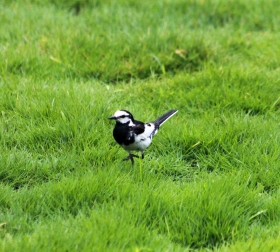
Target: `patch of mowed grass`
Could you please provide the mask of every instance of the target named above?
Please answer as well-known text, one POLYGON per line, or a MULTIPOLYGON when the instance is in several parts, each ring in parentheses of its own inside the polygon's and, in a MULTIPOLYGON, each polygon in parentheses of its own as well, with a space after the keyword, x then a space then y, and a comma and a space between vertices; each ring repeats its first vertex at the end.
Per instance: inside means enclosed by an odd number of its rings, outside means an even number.
POLYGON ((270 226, 270 228, 266 228, 258 226, 259 225, 254 226, 251 228, 251 232, 254 233, 254 237, 248 237, 244 239, 241 239, 231 244, 226 244, 222 246, 219 248, 214 249, 214 251, 269 251, 273 251, 278 250, 279 246, 279 223, 275 223, 277 224, 270 226))
POLYGON ((84 162, 93 165, 100 159, 99 144, 104 141, 103 136, 107 130, 102 126, 103 122, 103 118, 108 116, 103 107, 106 98, 106 103, 110 102, 104 95, 104 89, 100 90, 91 87, 87 87, 85 92, 82 92, 83 88, 83 84, 77 86, 67 83, 57 83, 53 85, 49 85, 45 83, 38 85, 34 84, 33 80, 21 79, 20 83, 15 80, 7 79, 2 81, 2 87, 4 91, 1 95, 1 100, 0 104, 1 112, 1 148, 3 149, 1 157, 2 170, 0 175, 2 182, 14 184, 15 188, 27 184, 31 184, 59 177, 62 167, 67 167, 66 173, 70 173, 78 167, 80 160, 76 159, 78 155, 83 153, 84 162), (94 127, 101 118, 102 120, 99 128, 94 127), (92 98, 99 96, 98 101, 92 98), (100 115, 92 118, 92 114, 100 115), (101 101, 103 96, 104 102, 101 101))
MULTIPOLYGON (((55 184, 49 184, 30 190, 23 189, 4 201, 6 206, 3 210, 2 215, 7 222, 4 227, 5 235, 2 244, 13 249, 24 247, 29 248, 40 246, 44 248, 65 248, 75 244, 77 250, 89 246, 94 246, 108 249, 114 246, 119 249, 125 247, 131 249, 144 244, 156 248, 163 248, 158 240, 166 239, 172 247, 177 245, 197 247, 214 245, 219 241, 225 241, 246 234, 251 223, 256 219, 264 219, 262 215, 271 205, 264 195, 259 194, 261 188, 253 190, 248 189, 245 184, 239 183, 238 176, 215 178, 211 176, 207 179, 193 183, 178 186, 167 180, 160 180, 151 174, 146 175, 143 184, 135 184, 134 175, 110 170, 110 177, 107 169, 94 174, 81 178, 66 178, 55 184), (46 233, 46 225, 51 226, 50 231, 46 233), (69 243, 69 233, 73 240, 69 243), (152 238, 153 234, 157 234, 158 238, 152 238), (52 243, 46 242, 55 237, 52 243), (86 228, 87 232, 82 232, 82 228, 86 228)), ((164 246, 168 246, 165 241, 164 246)))
POLYGON ((140 1, 40 1, 34 0, 4 1, 0 4, 2 8, 0 36, 1 40, 0 85, 0 190, 0 246, 3 251, 47 250, 111 251, 153 250, 157 251, 214 250, 220 251, 278 247, 279 203, 279 90, 279 15, 275 15, 280 6, 273 1, 140 1), (112 139, 113 124, 106 119, 118 109, 128 109, 138 120, 151 121, 170 109, 179 109, 179 113, 163 125, 147 151, 144 161, 136 160, 135 167, 121 161, 126 154, 112 139))
POLYGON ((238 176, 215 178, 211 176, 207 179, 193 183, 178 186, 167 180, 159 180, 151 174, 146 175, 143 184, 135 184, 134 175, 110 170, 110 177, 107 169, 83 178, 66 178, 55 184, 51 184, 29 190, 24 189, 5 200, 5 207, 2 216, 7 222, 3 227, 5 235, 1 245, 11 249, 33 248, 52 249, 64 249, 74 246, 77 250, 92 247, 98 249, 136 249, 137 247, 158 249, 191 246, 195 248, 214 245, 219 242, 243 236, 255 220, 265 220, 262 216, 272 204, 267 200, 265 195, 259 194, 261 188, 252 191, 238 180, 238 176))
POLYGON ((95 82, 85 82, 70 80, 37 83, 32 79, 2 79, 3 95, 1 102, 1 177, 3 190, 1 198, 2 210, 3 249, 21 250, 34 248, 48 250, 69 248, 75 245, 77 250, 93 247, 100 250, 116 248, 116 250, 144 248, 182 250, 186 248, 210 248, 241 239, 250 235, 253 228, 264 229, 279 222, 278 164, 279 154, 277 82, 262 74, 255 75, 252 82, 250 71, 242 74, 239 78, 232 74, 233 69, 213 70, 209 73, 184 74, 162 80, 139 81, 138 83, 109 86, 95 82), (130 164, 120 161, 126 154, 114 142, 112 135, 113 125, 106 119, 119 108, 129 109, 137 118, 148 122, 171 108, 178 108, 180 112, 163 126, 143 160, 143 179, 139 174, 139 159, 133 169, 130 164), (211 95, 210 89, 216 92, 215 96, 211 95), (10 94, 9 101, 3 97, 10 94), (85 224, 87 232, 82 232, 85 224), (255 99, 260 100, 254 104, 255 99))
POLYGON ((182 71, 192 72, 201 70, 208 64, 215 64, 224 65, 230 62, 247 61, 247 64, 256 64, 263 65, 264 61, 267 67, 276 68, 279 62, 279 43, 276 35, 267 31, 279 31, 279 17, 271 13, 277 13, 278 5, 271 1, 210 1, 164 1, 160 3, 156 1, 142 1, 138 3, 130 1, 36 1, 20 1, 4 2, 5 11, 1 17, 3 28, 0 33, 2 44, 1 56, 7 60, 0 63, 3 74, 27 75, 37 72, 36 76, 45 78, 50 75, 58 77, 63 75, 71 78, 98 79, 104 82, 115 83, 121 81, 128 82, 132 79, 145 79, 151 77, 175 74, 182 71), (73 14, 72 8, 81 8, 77 16, 73 14), (28 11, 28 19, 25 18, 28 11), (259 53, 265 49, 265 53, 259 53))

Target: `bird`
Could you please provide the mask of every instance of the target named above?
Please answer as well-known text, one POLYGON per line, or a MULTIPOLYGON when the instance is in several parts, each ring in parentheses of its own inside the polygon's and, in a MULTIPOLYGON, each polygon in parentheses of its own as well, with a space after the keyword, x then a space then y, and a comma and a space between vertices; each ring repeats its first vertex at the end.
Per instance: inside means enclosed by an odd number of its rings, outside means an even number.
POLYGON ((116 122, 113 132, 113 136, 117 143, 130 154, 122 161, 131 160, 133 167, 134 163, 134 157, 139 159, 139 156, 132 153, 134 151, 139 151, 143 154, 141 156, 144 160, 145 151, 147 147, 151 144, 153 138, 157 133, 161 125, 178 112, 178 110, 171 110, 166 113, 154 121, 153 122, 145 123, 134 119, 133 115, 129 111, 125 110, 117 110, 114 115, 108 118, 108 119, 117 121, 116 122))

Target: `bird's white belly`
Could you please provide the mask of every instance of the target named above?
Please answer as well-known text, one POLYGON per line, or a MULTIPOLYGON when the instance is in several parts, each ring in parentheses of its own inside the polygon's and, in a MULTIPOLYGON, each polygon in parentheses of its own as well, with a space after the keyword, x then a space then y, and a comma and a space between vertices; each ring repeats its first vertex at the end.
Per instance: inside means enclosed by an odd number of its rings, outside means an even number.
POLYGON ((142 137, 141 139, 141 136, 137 136, 136 138, 135 136, 135 142, 132 144, 131 144, 128 146, 123 145, 122 147, 123 147, 127 150, 143 151, 150 145, 152 140, 150 139, 152 138, 144 138, 142 137))

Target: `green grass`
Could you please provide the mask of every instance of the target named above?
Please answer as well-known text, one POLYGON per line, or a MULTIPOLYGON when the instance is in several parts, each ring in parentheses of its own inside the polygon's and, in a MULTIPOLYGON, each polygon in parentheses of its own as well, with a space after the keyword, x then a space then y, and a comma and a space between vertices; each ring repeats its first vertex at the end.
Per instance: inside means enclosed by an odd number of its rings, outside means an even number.
POLYGON ((0 251, 7 251, 275 251, 280 249, 279 229, 280 219, 280 136, 279 132, 280 110, 280 81, 279 76, 280 56, 280 7, 277 1, 240 1, 183 1, 81 0, 71 1, 43 0, 4 1, 0 3, 1 12, 0 19, 0 190, 0 251), (130 163, 120 161, 127 155, 115 142, 112 136, 113 124, 107 118, 119 109, 127 109, 139 120, 150 121, 170 109, 179 109, 178 113, 163 126, 148 149, 144 160, 135 160, 134 169, 130 163))

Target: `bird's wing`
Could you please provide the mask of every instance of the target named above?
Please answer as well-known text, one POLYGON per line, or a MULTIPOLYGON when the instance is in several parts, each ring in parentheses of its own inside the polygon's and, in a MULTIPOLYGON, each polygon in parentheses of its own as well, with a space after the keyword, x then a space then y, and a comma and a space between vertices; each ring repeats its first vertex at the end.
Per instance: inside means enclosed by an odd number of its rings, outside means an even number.
POLYGON ((143 133, 145 129, 145 127, 144 123, 135 120, 134 123, 134 124, 131 128, 131 129, 134 133, 134 134, 138 135, 143 133))

